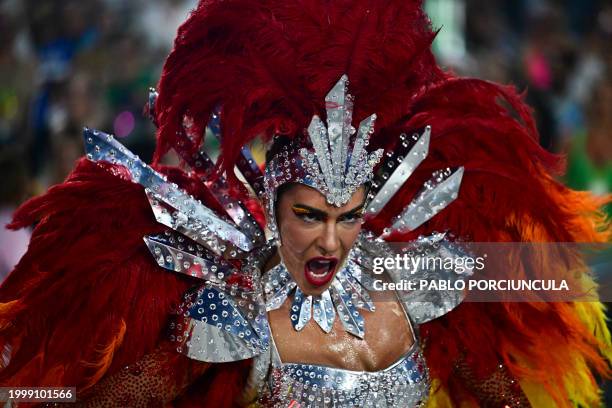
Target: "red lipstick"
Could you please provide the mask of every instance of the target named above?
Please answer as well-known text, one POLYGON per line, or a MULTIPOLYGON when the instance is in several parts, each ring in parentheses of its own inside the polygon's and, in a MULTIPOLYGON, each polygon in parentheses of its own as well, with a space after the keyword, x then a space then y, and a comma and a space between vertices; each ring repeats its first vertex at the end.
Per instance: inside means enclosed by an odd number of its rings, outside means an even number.
POLYGON ((316 257, 308 260, 305 265, 304 272, 306 280, 313 286, 322 286, 326 284, 334 277, 334 273, 338 263, 338 258, 332 257, 316 257))

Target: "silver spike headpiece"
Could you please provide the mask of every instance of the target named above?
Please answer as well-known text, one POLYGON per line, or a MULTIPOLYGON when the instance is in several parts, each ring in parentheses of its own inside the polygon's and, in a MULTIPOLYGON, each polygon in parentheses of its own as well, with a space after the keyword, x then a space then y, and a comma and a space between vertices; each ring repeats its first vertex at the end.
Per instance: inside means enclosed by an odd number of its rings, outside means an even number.
POLYGON ((314 115, 307 129, 307 133, 312 146, 294 146, 288 147, 275 156, 267 165, 264 180, 266 195, 266 205, 268 213, 268 226, 273 235, 277 236, 274 205, 277 190, 281 185, 292 182, 302 184, 314 188, 323 194, 329 204, 339 207, 347 203, 358 188, 371 180, 374 168, 383 155, 383 148, 370 153, 366 149, 371 135, 374 131, 375 113, 361 121, 357 130, 352 126, 353 98, 347 91, 348 77, 344 74, 327 95, 325 101, 327 117, 327 127, 318 115, 314 115), (348 152, 352 140, 352 152, 348 152))

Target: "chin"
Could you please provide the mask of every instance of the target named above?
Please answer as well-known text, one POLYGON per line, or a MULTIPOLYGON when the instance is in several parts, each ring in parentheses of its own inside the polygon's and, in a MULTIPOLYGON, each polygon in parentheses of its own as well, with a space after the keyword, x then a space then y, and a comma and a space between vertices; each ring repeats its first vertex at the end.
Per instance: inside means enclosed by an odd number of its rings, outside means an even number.
POLYGON ((306 281, 305 280, 304 285, 298 285, 303 293, 308 296, 318 296, 320 295, 328 289, 331 285, 332 280, 328 283, 324 285, 320 286, 313 286, 306 281))

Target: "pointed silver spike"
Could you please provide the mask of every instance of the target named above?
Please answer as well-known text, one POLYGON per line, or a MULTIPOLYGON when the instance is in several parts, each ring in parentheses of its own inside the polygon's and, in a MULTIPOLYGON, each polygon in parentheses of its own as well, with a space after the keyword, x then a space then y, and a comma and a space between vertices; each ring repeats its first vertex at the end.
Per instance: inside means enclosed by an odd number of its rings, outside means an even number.
POLYGON ((322 330, 328 333, 332 330, 335 317, 335 311, 334 307, 329 291, 325 290, 320 297, 314 298, 313 309, 313 316, 316 323, 320 326, 322 330))
POLYGON ((326 96, 325 100, 327 116, 327 132, 329 143, 329 150, 331 157, 331 161, 336 165, 332 168, 333 174, 333 179, 326 180, 331 187, 338 188, 345 171, 346 159, 346 155, 348 147, 352 117, 352 107, 350 95, 347 94, 347 87, 348 77, 344 74, 326 96))
POLYGON ((413 231, 424 223, 432 218, 446 207, 457 198, 462 179, 464 172, 464 168, 460 167, 452 173, 449 171, 435 175, 432 179, 425 183, 423 190, 417 196, 404 210, 394 223, 390 231, 388 231, 382 236, 386 236, 395 231, 401 232, 413 231))
POLYGON ((302 293, 298 286, 294 295, 294 299, 291 308, 291 312, 290 316, 291 322, 295 330, 299 331, 303 329, 310 320, 312 315, 311 313, 312 305, 312 296, 307 296, 302 293))
POLYGON ((355 178, 359 169, 359 165, 368 160, 368 153, 365 147, 369 142, 370 137, 374 130, 374 124, 378 115, 373 114, 361 121, 356 139, 353 148, 350 159, 350 162, 345 183, 350 185, 355 183, 355 178))
POLYGON ((279 291, 272 295, 266 303, 266 310, 269 311, 275 310, 281 307, 285 302, 289 295, 296 287, 296 282, 291 282, 286 285, 282 287, 279 291))
POLYGON ((378 214, 404 184, 427 156, 429 147, 431 132, 431 127, 427 126, 423 132, 399 165, 393 172, 387 181, 383 185, 373 199, 367 204, 367 215, 372 216, 378 214))
MULTIPOLYGON (((355 294, 354 302, 357 307, 366 310, 371 311, 375 311, 375 306, 370 296, 367 291, 354 276, 350 273, 345 273, 347 274, 339 279, 341 283, 347 292, 355 294)), ((355 268, 355 265, 349 265, 349 271, 355 268)))
POLYGON ((322 175, 327 185, 332 179, 332 164, 331 159, 332 159, 327 141, 327 130, 320 118, 316 115, 314 115, 308 128, 308 132, 316 154, 316 160, 318 161, 320 169, 319 171, 322 175))
POLYGON ((266 295, 266 311, 271 311, 280 308, 285 302, 290 293, 296 288, 296 282, 292 280, 285 267, 281 264, 268 271, 264 280, 264 292, 266 295))
POLYGON ((362 339, 365 337, 365 327, 364 320, 351 299, 351 297, 337 280, 334 280, 332 284, 336 290, 332 294, 334 303, 335 303, 339 317, 346 331, 362 339))
POLYGON ((210 209, 181 189, 175 184, 168 181, 165 176, 157 172, 137 157, 111 135, 99 131, 85 128, 84 132, 85 146, 88 159, 95 162, 103 161, 124 166, 129 172, 132 181, 141 185, 145 188, 156 217, 160 223, 174 229, 173 225, 180 228, 179 232, 183 233, 198 243, 203 235, 216 235, 215 239, 223 242, 215 252, 220 254, 225 251, 219 248, 235 247, 242 251, 247 252, 254 248, 251 239, 231 224, 220 218, 210 209), (171 207, 174 211, 164 214, 166 209, 171 207))
POLYGON ((149 250, 156 260, 159 266, 172 271, 205 280, 221 284, 229 276, 236 271, 233 266, 227 263, 220 258, 211 256, 210 253, 205 253, 204 248, 180 234, 168 231, 168 234, 148 235, 143 238, 149 250))

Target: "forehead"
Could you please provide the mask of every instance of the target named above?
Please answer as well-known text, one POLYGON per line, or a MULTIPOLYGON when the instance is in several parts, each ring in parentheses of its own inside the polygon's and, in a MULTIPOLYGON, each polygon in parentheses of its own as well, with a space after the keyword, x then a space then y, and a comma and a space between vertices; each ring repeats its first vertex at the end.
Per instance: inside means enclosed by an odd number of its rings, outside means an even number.
POLYGON ((281 205, 285 204, 290 206, 300 204, 320 210, 330 214, 339 213, 343 213, 351 210, 357 207, 363 203, 365 196, 365 187, 361 187, 353 194, 348 202, 341 207, 337 207, 327 203, 325 196, 315 189, 311 187, 295 183, 287 191, 283 192, 278 203, 281 205))

